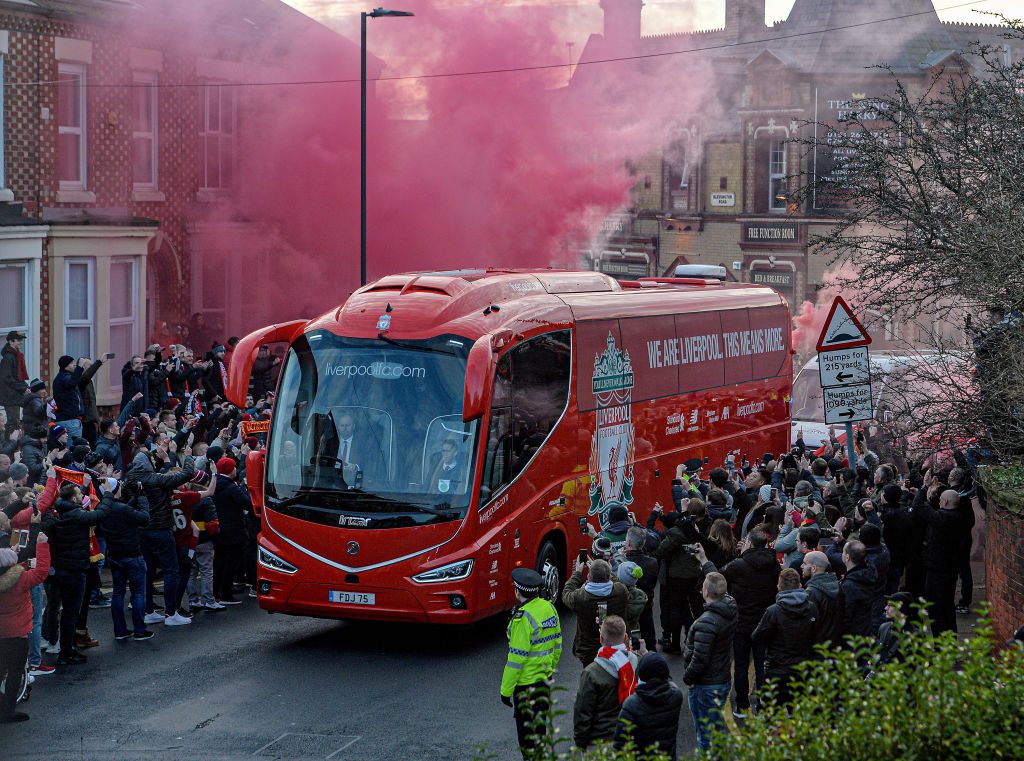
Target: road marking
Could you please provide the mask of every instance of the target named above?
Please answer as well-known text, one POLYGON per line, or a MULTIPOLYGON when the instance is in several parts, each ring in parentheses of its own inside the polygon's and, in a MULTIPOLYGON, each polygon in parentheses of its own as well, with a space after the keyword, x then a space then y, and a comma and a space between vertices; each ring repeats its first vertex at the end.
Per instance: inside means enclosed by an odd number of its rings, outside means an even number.
POLYGON ((286 732, 258 749, 252 755, 257 755, 268 748, 281 740, 291 734, 286 732))
POLYGON ((326 757, 327 760, 331 759, 339 753, 345 750, 351 746, 356 742, 361 739, 361 736, 354 736, 351 740, 341 747, 336 750, 326 757))

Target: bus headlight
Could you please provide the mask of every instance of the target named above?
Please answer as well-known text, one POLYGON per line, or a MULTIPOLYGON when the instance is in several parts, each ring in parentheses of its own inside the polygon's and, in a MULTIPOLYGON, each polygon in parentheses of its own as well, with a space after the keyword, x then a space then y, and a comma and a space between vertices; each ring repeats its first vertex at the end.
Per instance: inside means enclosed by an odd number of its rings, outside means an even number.
POLYGON ((474 563, 473 559, 469 559, 449 564, 435 569, 418 574, 411 578, 418 583, 434 583, 461 580, 469 577, 471 573, 474 563))
POLYGON ((298 568, 265 549, 263 546, 258 546, 258 560, 259 564, 272 570, 288 574, 293 574, 297 572, 298 568))

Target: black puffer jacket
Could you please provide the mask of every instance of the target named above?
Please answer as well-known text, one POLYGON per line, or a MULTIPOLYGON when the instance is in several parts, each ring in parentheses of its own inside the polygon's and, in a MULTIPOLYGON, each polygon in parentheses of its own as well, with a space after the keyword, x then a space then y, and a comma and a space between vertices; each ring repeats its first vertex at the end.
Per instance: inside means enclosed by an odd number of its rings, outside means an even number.
POLYGON ((191 480, 192 471, 184 471, 164 473, 156 473, 147 453, 142 450, 135 455, 126 478, 129 483, 141 482, 149 505, 150 521, 144 530, 171 530, 173 526, 171 507, 171 496, 174 490, 191 480))
POLYGON ((53 398, 57 408, 55 416, 58 421, 69 420, 83 417, 84 409, 80 392, 78 386, 84 373, 83 367, 75 367, 74 371, 66 370, 61 370, 53 380, 52 386, 53 398))
POLYGON ((766 646, 765 663, 765 673, 768 678, 787 678, 795 675, 795 667, 812 656, 817 634, 817 608, 803 589, 792 589, 778 592, 775 605, 770 606, 752 636, 752 642, 766 646))
POLYGON ((666 562, 668 579, 678 581, 699 579, 701 571, 701 565, 698 561, 695 554, 687 550, 684 545, 691 543, 677 522, 677 524, 668 530, 655 551, 655 556, 666 562))
POLYGON ((688 629, 683 655, 685 670, 682 680, 689 685, 720 684, 732 681, 731 669, 734 637, 738 618, 738 611, 735 599, 727 595, 720 599, 704 605, 704 611, 688 629))
POLYGON ((142 494, 130 501, 135 504, 117 501, 109 493, 104 495, 101 504, 107 505, 108 513, 97 530, 97 534, 106 540, 106 554, 113 559, 138 557, 142 554, 140 542, 139 530, 148 524, 150 519, 148 499, 142 494))
POLYGON ((245 516, 253 510, 250 497, 238 484, 226 476, 218 474, 216 491, 212 497, 220 523, 220 542, 229 545, 238 545, 245 544, 248 538, 245 516))
POLYGON ((883 540, 890 553, 891 566, 904 569, 910 560, 913 540, 914 527, 911 513, 904 506, 884 504, 880 513, 883 525, 883 540))
POLYGON ((817 643, 829 641, 833 644, 838 644, 844 632, 844 598, 841 586, 835 573, 829 572, 822 572, 811 577, 807 582, 805 590, 818 609, 817 643))
POLYGON ((47 405, 46 401, 35 393, 27 392, 22 399, 22 427, 26 432, 30 432, 34 429, 41 428, 45 429, 48 424, 47 409, 47 405))
POLYGON ((617 749, 622 749, 629 740, 633 740, 639 754, 654 749, 666 754, 671 761, 677 760, 677 746, 676 741, 683 698, 682 692, 673 682, 660 679, 652 679, 639 685, 635 693, 624 701, 616 729, 614 744, 617 749))
POLYGON ((870 565, 862 564, 849 570, 842 581, 842 588, 844 599, 844 635, 849 636, 860 635, 874 637, 876 633, 872 628, 872 609, 878 592, 876 572, 870 565))
POLYGON ((915 501, 914 519, 927 526, 925 555, 928 572, 937 575, 953 575, 957 573, 958 563, 961 553, 961 544, 971 531, 966 512, 959 509, 949 510, 940 509, 936 503, 924 499, 915 501))
POLYGON ((721 571, 728 581, 730 593, 737 603, 739 614, 736 633, 749 635, 757 626, 768 607, 774 602, 777 591, 777 581, 781 569, 776 559, 774 551, 766 547, 748 549, 742 553, 740 557, 727 564, 721 571))
POLYGON ((22 462, 29 470, 29 485, 34 485, 38 483, 43 483, 45 475, 43 461, 47 453, 43 444, 34 439, 22 439, 21 444, 22 462))
POLYGON ((100 524, 107 514, 109 507, 102 503, 94 510, 85 510, 82 505, 68 500, 58 499, 55 505, 57 516, 50 529, 51 561, 52 566, 59 570, 84 572, 90 568, 90 547, 89 528, 100 524))

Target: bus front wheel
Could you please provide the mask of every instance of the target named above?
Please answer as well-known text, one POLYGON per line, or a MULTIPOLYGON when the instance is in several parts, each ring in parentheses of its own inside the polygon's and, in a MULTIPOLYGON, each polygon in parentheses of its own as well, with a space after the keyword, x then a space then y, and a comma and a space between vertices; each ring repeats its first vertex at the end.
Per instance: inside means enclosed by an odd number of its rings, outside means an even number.
POLYGON ((541 547, 538 557, 536 569, 544 579, 543 596, 558 606, 560 602, 562 587, 562 562, 558 550, 553 542, 547 540, 541 547))

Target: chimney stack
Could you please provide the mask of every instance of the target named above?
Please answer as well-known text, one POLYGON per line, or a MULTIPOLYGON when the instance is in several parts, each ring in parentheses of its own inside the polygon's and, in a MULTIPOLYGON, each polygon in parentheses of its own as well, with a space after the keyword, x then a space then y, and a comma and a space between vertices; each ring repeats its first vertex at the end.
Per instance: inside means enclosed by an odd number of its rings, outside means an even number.
POLYGON ((615 47, 634 47, 639 43, 641 32, 641 14, 644 0, 600 0, 600 4, 604 17, 604 40, 615 47))
POLYGON ((763 38, 767 31, 765 20, 765 0, 726 0, 726 32, 737 41, 745 41, 763 38))

